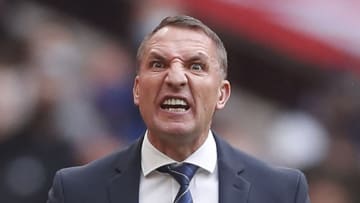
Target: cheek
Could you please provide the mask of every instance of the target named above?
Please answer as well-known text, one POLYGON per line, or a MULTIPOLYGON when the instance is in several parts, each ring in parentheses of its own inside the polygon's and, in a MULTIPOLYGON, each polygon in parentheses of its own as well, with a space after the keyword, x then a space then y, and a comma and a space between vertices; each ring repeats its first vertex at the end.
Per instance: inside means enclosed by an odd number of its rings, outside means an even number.
POLYGON ((218 90, 209 84, 207 85, 205 85, 203 89, 197 91, 199 92, 198 96, 200 99, 200 105, 203 106, 204 111, 205 111, 211 114, 215 109, 218 98, 218 90))
POLYGON ((138 87, 139 103, 142 104, 142 103, 146 105, 152 104, 154 102, 153 100, 156 95, 156 92, 158 88, 158 83, 157 85, 156 80, 149 78, 145 77, 147 78, 141 78, 139 81, 138 87))

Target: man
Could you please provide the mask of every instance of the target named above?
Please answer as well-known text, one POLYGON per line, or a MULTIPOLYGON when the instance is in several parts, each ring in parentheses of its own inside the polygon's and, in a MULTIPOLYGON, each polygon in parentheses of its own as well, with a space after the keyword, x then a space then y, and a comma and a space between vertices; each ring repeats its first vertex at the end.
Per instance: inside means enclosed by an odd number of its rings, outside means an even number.
POLYGON ((48 203, 164 203, 177 202, 216 203, 308 203, 307 183, 302 173, 296 170, 271 167, 233 148, 210 130, 213 116, 215 111, 224 107, 230 95, 230 83, 226 80, 227 68, 227 58, 225 48, 216 34, 198 20, 188 16, 166 17, 144 40, 138 51, 139 68, 133 87, 134 102, 139 108, 147 128, 145 135, 127 149, 83 166, 60 170, 55 177, 53 186, 49 193, 48 203))

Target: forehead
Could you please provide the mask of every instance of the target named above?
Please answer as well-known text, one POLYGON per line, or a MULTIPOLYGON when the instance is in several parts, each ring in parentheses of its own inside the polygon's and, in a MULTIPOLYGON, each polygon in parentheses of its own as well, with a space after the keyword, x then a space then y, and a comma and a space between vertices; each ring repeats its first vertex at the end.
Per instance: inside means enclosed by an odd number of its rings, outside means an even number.
POLYGON ((213 42, 202 30, 179 27, 170 26, 166 26, 157 31, 149 40, 146 47, 147 47, 145 52, 149 53, 158 52, 166 52, 166 54, 171 54, 192 55, 196 54, 197 55, 207 56, 213 58, 215 53, 215 47, 213 42))

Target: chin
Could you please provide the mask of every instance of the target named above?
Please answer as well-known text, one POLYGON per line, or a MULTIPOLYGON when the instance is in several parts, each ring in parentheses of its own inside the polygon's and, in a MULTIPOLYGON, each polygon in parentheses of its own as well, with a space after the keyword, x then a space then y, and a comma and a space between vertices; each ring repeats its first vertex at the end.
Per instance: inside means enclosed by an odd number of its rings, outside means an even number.
POLYGON ((193 131, 189 129, 186 129, 177 127, 173 127, 171 128, 167 128, 164 132, 164 134, 166 134, 178 136, 183 136, 181 135, 185 136, 189 134, 192 134, 193 131))
POLYGON ((159 127, 157 130, 160 134, 171 136, 185 136, 193 134, 195 132, 193 128, 190 128, 192 127, 183 123, 179 124, 170 124, 159 127))

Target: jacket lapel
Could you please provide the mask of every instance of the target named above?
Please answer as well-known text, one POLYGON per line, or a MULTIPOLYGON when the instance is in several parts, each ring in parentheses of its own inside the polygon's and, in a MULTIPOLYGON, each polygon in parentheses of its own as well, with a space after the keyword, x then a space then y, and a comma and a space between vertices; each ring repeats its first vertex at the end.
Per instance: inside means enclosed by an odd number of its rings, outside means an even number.
POLYGON ((233 148, 223 141, 220 137, 215 136, 218 152, 219 181, 219 203, 234 203, 232 202, 240 203, 245 203, 247 202, 251 184, 242 177, 242 174, 245 170, 244 166, 236 153, 233 148))
POLYGON ((115 174, 110 180, 108 186, 108 191, 110 203, 138 203, 139 191, 139 187, 141 168, 141 155, 140 155, 142 139, 141 138, 138 142, 131 146, 126 150, 119 155, 119 160, 115 168, 115 174))

